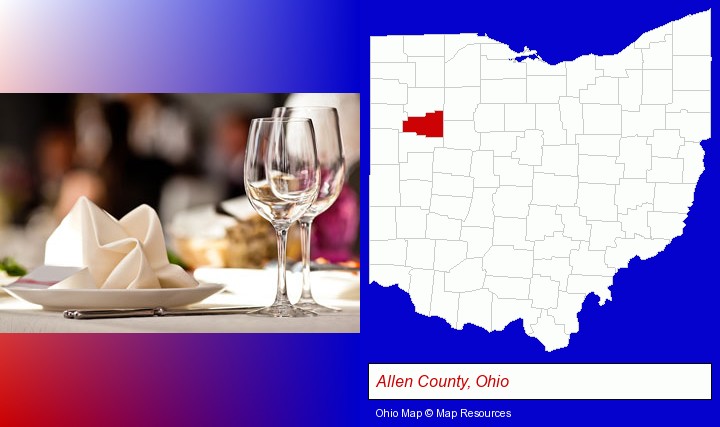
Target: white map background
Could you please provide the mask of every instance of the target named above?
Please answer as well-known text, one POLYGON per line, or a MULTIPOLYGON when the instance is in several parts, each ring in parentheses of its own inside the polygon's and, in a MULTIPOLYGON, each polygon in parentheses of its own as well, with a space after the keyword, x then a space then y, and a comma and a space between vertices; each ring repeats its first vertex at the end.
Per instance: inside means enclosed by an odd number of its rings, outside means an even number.
POLYGON ((546 64, 534 51, 515 52, 505 44, 477 34, 372 37, 371 51, 370 280, 384 286, 397 285, 408 293, 418 313, 443 318, 456 330, 470 323, 495 332, 520 318, 528 335, 541 341, 547 351, 568 346, 571 334, 579 330, 577 315, 588 293, 597 294, 601 305, 610 298, 614 274, 636 256, 644 260, 659 254, 683 229, 703 167, 702 141, 710 138, 710 10, 675 21, 647 33, 616 55, 589 55, 555 65, 546 64), (403 119, 444 110, 444 138, 430 138, 402 132, 403 119))

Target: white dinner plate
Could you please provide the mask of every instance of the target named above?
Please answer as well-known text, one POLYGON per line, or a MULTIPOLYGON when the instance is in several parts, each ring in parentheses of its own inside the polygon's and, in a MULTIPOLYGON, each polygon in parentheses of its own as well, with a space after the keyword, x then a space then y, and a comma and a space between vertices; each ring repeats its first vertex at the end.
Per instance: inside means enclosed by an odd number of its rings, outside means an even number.
MULTIPOLYGON (((273 302, 277 288, 277 270, 227 268, 217 268, 203 267, 195 270, 194 275, 197 280, 222 284, 226 286, 225 290, 238 296, 238 300, 247 305, 268 305, 273 302)), ((359 276, 350 272, 332 271, 311 272, 311 279, 313 296, 320 302, 326 301, 330 304, 334 301, 359 301, 360 293, 359 276)), ((302 275, 298 273, 287 272, 288 297, 293 303, 299 299, 302 283, 302 275)))
POLYGON ((224 286, 220 284, 210 283, 200 283, 196 288, 132 289, 42 289, 18 286, 4 287, 5 291, 16 298, 35 304, 41 305, 45 310, 56 311, 71 309, 123 309, 157 307, 171 308, 184 306, 199 302, 222 290, 224 286))
POLYGON ((19 277, 17 277, 7 276, 1 273, 0 274, 0 297, 4 297, 5 296, 9 297, 10 295, 5 292, 4 291, 4 286, 7 285, 11 284, 16 281, 19 277))

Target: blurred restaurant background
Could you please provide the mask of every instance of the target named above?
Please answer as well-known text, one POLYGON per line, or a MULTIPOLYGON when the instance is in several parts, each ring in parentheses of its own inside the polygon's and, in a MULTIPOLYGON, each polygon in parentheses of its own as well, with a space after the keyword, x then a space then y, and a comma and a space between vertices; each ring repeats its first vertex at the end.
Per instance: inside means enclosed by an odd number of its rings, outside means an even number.
MULTIPOLYGON (((31 269, 42 264, 45 241, 80 196, 86 196, 118 219, 140 204, 148 204, 159 212, 169 246, 189 268, 205 265, 239 267, 259 267, 275 256, 275 240, 269 223, 257 216, 244 200, 243 165, 249 123, 252 118, 270 116, 272 108, 285 105, 332 106, 338 109, 347 165, 346 185, 336 203, 314 222, 311 254, 335 262, 356 260, 358 255, 359 197, 359 94, 0 94, 0 258, 10 256, 31 269), (238 216, 239 221, 217 213, 217 204, 228 200, 223 206, 238 216)), ((291 234, 288 257, 299 258, 299 240, 291 234)))

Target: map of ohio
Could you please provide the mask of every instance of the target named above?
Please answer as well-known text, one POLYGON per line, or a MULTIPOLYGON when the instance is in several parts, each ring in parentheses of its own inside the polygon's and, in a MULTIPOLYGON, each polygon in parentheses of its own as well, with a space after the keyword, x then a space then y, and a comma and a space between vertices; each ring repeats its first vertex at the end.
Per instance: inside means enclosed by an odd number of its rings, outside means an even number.
POLYGON ((398 286, 408 293, 418 314, 443 318, 456 330, 469 323, 491 331, 500 331, 517 319, 522 319, 526 334, 537 339, 550 351, 568 346, 571 334, 579 332, 578 314, 586 297, 594 292, 602 305, 611 298, 612 277, 633 258, 651 259, 682 234, 697 182, 704 169, 702 141, 710 138, 711 61, 710 48, 711 12, 707 11, 677 20, 648 32, 616 55, 588 55, 554 65, 547 64, 536 51, 515 52, 502 42, 474 34, 371 37, 371 63, 370 281, 383 286, 398 286))

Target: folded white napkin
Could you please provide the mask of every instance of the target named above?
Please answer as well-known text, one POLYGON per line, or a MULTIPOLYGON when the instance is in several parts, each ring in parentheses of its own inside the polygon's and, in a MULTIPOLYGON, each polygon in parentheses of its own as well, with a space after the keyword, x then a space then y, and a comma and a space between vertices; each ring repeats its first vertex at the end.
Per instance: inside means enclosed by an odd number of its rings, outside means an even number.
POLYGON ((160 221, 155 211, 147 205, 141 205, 118 221, 85 197, 81 197, 47 241, 45 253, 45 265, 77 267, 82 267, 80 271, 52 286, 54 288, 92 288, 115 289, 167 288, 185 288, 198 286, 197 281, 180 267, 169 263, 160 221))

